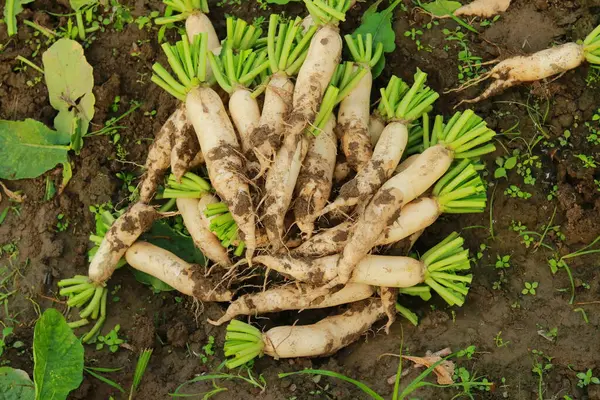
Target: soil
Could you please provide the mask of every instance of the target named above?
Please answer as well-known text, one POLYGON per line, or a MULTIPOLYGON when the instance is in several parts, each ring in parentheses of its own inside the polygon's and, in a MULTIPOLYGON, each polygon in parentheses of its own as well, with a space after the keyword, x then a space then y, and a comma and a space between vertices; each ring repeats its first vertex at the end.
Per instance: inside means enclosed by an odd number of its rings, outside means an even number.
MULTIPOLYGON (((404 303, 421 317, 418 328, 399 318, 386 336, 381 329, 383 320, 372 332, 330 357, 276 361, 267 357, 256 361, 253 371, 267 380, 265 393, 240 381, 218 382, 229 390, 217 394, 214 399, 326 399, 366 399, 366 395, 347 383, 324 377, 319 380, 301 376, 279 379, 276 374, 311 367, 337 371, 361 381, 389 399, 393 390, 386 380, 396 372, 398 358, 380 355, 402 352, 418 356, 447 347, 457 350, 473 344, 478 348, 472 359, 458 361, 460 366, 495 383, 491 391, 473 391, 478 399, 562 399, 565 394, 575 399, 600 399, 598 387, 578 387, 576 373, 590 368, 600 375, 600 280, 596 279, 600 258, 593 254, 567 260, 575 281, 575 303, 570 305, 569 278, 563 269, 553 275, 547 263, 554 253, 544 247, 526 246, 510 226, 516 220, 532 231, 542 232, 545 224, 559 225, 565 240, 550 229, 545 240, 562 256, 582 248, 600 235, 600 192, 594 180, 600 180, 600 167, 584 168, 577 155, 593 156, 600 164, 600 147, 587 142, 587 126, 599 106, 600 90, 585 77, 594 76, 587 64, 556 79, 515 88, 473 107, 497 132, 519 131, 521 136, 502 135, 496 153, 484 159, 493 176, 495 158, 524 145, 543 129, 554 144, 567 128, 572 134, 565 146, 550 147, 541 142, 533 149, 543 166, 532 170, 537 184, 526 186, 514 170, 489 188, 494 207, 481 216, 445 216, 424 233, 415 247, 422 252, 452 231, 461 230, 474 255, 482 242, 488 246, 473 268, 474 282, 464 307, 448 309, 438 298, 429 303, 410 298, 404 303), (542 394, 538 394, 538 376, 532 372, 534 348, 552 357, 552 368, 543 373, 542 394), (511 198, 503 193, 510 183, 533 195, 530 199, 511 198), (495 269, 496 255, 510 255, 510 268, 495 269), (521 294, 525 282, 539 282, 536 296, 521 294), (535 122, 529 115, 534 109, 544 114, 548 103, 547 116, 535 122), (541 333, 557 327, 556 338, 545 338, 541 333)), ((119 122, 128 129, 121 131, 120 146, 115 146, 107 135, 87 138, 80 156, 72 156, 73 178, 63 192, 45 203, 46 178, 60 184, 60 167, 34 180, 5 182, 10 189, 22 191, 27 197, 18 214, 11 211, 0 227, 0 246, 13 243, 18 250, 0 253, 0 265, 18 271, 6 285, 15 292, 0 313, 2 322, 16 326, 1 362, 31 372, 33 327, 40 309, 52 307, 67 311, 57 292, 57 280, 87 272, 88 235, 95 228, 90 206, 104 203, 125 204, 130 193, 115 173, 125 171, 140 175, 151 142, 178 102, 150 81, 152 63, 166 60, 156 42, 157 28, 141 29, 129 23, 121 33, 110 28, 98 34, 85 53, 94 69, 96 108, 92 129, 100 129, 108 118, 124 113, 132 100, 141 101, 143 106, 119 122), (64 232, 57 229, 57 214, 64 214, 70 224, 64 232), (116 95, 122 97, 117 113, 109 109, 116 95), (26 343, 24 349, 11 348, 16 340, 26 343)), ((86 366, 124 367, 109 377, 125 387, 130 386, 139 349, 154 346, 154 353, 138 393, 137 399, 165 399, 183 382, 205 372, 215 371, 224 358, 222 349, 226 329, 205 323, 206 318, 218 319, 224 307, 213 303, 199 305, 172 292, 155 293, 135 280, 130 271, 121 268, 110 281, 111 300, 104 332, 118 323, 129 346, 113 353, 86 345, 86 366), (202 348, 214 336, 214 355, 202 348)), ((581 39, 600 22, 599 0, 515 0, 507 12, 489 27, 480 27, 481 35, 468 35, 472 54, 487 60, 540 50, 555 44, 581 39)), ((396 51, 387 56, 385 72, 374 84, 380 88, 393 73, 409 81, 417 66, 429 74, 429 84, 440 92, 457 86, 459 42, 445 41, 443 29, 455 30, 456 22, 444 19, 430 29, 422 28, 430 18, 414 10, 411 0, 403 0, 409 11, 395 10, 396 51), (404 32, 421 28, 420 49, 404 32)), ((0 27, 0 118, 15 120, 33 118, 52 126, 54 115, 44 83, 27 84, 40 75, 30 68, 22 72, 15 57, 21 55, 41 66, 41 51, 37 52, 32 30, 19 20, 18 36, 8 39, 4 23, 0 27)), ((22 16, 54 29, 66 25, 66 1, 39 0, 25 6, 22 16)), ((269 15, 254 0, 219 7, 211 0, 211 16, 220 35, 225 34, 224 13, 249 18, 269 15)), ((71 394, 70 399, 103 399, 124 397, 112 388, 86 374, 82 386, 71 394)), ((283 312, 264 320, 266 328, 279 324, 312 323, 335 311, 317 310, 303 313, 283 312)), ((483 83, 460 93, 447 93, 437 102, 436 111, 449 115, 461 99, 478 95, 484 87, 483 83)), ((159 0, 123 0, 135 18, 164 8, 159 0)), ((426 399, 448 399, 459 393, 454 389, 422 388, 413 395, 426 399)), ((359 3, 342 26, 342 32, 352 32, 368 5, 359 3)), ((284 6, 272 6, 270 10, 302 15, 301 3, 284 6)), ((211 383, 196 383, 190 394, 211 391, 211 383)), ((419 374, 414 370, 403 381, 404 385, 419 374)), ((9 205, 5 195, 0 210, 9 205)))

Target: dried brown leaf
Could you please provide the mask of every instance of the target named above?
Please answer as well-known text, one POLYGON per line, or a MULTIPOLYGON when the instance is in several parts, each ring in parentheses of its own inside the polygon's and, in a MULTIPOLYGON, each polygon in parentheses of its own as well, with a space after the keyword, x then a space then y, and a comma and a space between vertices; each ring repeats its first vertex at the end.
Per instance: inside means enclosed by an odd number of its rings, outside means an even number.
MULTIPOLYGON (((454 371, 455 366, 453 362, 446 360, 436 366, 433 371, 437 378, 437 383, 443 385, 449 385, 454 383, 453 379, 454 371)), ((438 356, 419 357, 411 356, 404 356, 403 354, 402 358, 409 360, 413 362, 418 365, 422 365, 428 368, 443 359, 438 356)))

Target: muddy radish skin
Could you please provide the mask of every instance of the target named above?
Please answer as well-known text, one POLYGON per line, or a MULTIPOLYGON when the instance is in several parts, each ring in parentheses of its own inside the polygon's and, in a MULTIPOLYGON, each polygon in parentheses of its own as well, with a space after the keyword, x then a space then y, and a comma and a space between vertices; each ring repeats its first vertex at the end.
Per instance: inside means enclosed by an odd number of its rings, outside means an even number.
POLYGON ((187 122, 185 106, 180 105, 171 115, 161 128, 150 148, 145 164, 146 172, 140 188, 140 201, 147 204, 152 200, 160 181, 163 177, 165 172, 170 165, 170 160, 172 148, 171 143, 173 137, 186 127, 187 122))
MULTIPOLYGON (((185 117, 186 122, 181 129, 176 129, 173 133, 171 143, 171 152, 170 159, 171 171, 179 183, 185 173, 204 162, 196 135, 193 128, 192 124, 187 121, 187 117, 185 117)), ((183 104, 178 108, 183 108, 185 114, 185 105, 183 104)))
POLYGON ((255 223, 254 212, 247 180, 243 174, 244 163, 234 129, 221 100, 218 94, 210 88, 198 87, 193 89, 187 94, 186 101, 188 116, 195 129, 206 164, 212 185, 219 196, 227 205, 240 230, 240 238, 245 241, 247 248, 247 254, 250 258, 256 248, 255 235, 255 223))
POLYGON ((338 115, 338 129, 342 132, 341 139, 342 149, 351 168, 357 171, 361 170, 366 166, 372 155, 372 149, 369 131, 370 107, 370 97, 373 77, 369 68, 366 73, 356 86, 340 104, 338 115))
POLYGON ((369 133, 371 141, 372 146, 375 147, 386 125, 381 117, 376 110, 371 115, 369 121, 369 133))
POLYGON ((123 256, 128 248, 137 240, 140 235, 149 229, 152 224, 160 215, 153 207, 139 202, 132 206, 115 221, 104 237, 96 253, 89 266, 89 277, 92 282, 98 285, 104 284, 112 275, 116 268, 119 261, 123 256))
POLYGON ((239 135, 242 152, 245 154, 251 150, 252 146, 250 141, 255 128, 259 125, 261 115, 257 100, 252 97, 252 93, 250 90, 243 88, 239 88, 234 91, 230 97, 228 106, 231 116, 233 122, 239 135))
POLYGON ((512 0, 474 0, 474 1, 457 9, 453 14, 457 16, 476 16, 484 18, 491 17, 503 12, 507 10, 510 5, 512 0))
MULTIPOLYGON (((232 265, 227 253, 226 249, 221 244, 218 238, 209 230, 207 225, 203 222, 199 204, 201 200, 192 198, 176 198, 177 207, 181 214, 184 223, 193 240, 196 247, 201 250, 206 257, 217 264, 223 267, 228 267, 232 265)), ((209 195, 203 197, 214 197, 209 195)))
POLYGON ((367 199, 391 177, 399 163, 406 146, 408 139, 408 130, 405 124, 401 122, 391 122, 385 127, 379 140, 376 145, 371 158, 363 168, 357 173, 356 177, 351 180, 342 186, 339 196, 330 204, 321 211, 318 215, 323 215, 336 209, 354 206, 362 201, 367 199))
POLYGON ((281 326, 273 328, 263 334, 264 353, 276 359, 286 358, 307 357, 328 356, 333 354, 355 341, 364 333, 368 331, 375 322, 385 315, 380 300, 374 299, 357 303, 347 311, 339 315, 328 317, 312 325, 298 326, 281 326))
POLYGON ((312 235, 315 223, 314 213, 325 207, 331 192, 337 152, 337 141, 334 130, 336 123, 333 113, 322 131, 311 142, 297 181, 294 205, 295 222, 300 230, 308 237, 312 235))
POLYGON ((372 296, 375 291, 373 287, 369 285, 352 283, 347 285, 341 290, 325 298, 320 302, 316 302, 312 301, 312 296, 307 296, 311 289, 310 287, 299 287, 295 285, 290 285, 282 287, 275 287, 262 292, 244 295, 232 302, 227 309, 224 315, 217 321, 207 320, 214 325, 221 325, 240 315, 256 315, 287 310, 295 310, 327 308, 350 303, 366 299, 372 296))
MULTIPOLYGON (((330 282, 327 287, 331 288, 339 284, 345 284, 352 274, 354 268, 369 252, 377 243, 386 228, 390 225, 399 217, 402 207, 422 194, 435 182, 445 174, 453 161, 453 152, 444 146, 434 146, 425 150, 414 163, 401 173, 396 175, 382 186, 367 206, 352 229, 349 241, 344 250, 337 266, 338 277, 330 282)), ((388 287, 393 285, 379 285, 388 287)))
MULTIPOLYGON (((416 199, 412 201, 403 207, 399 217, 392 225, 388 227, 376 243, 376 246, 380 246, 387 245, 398 242, 432 225, 442 213, 438 203, 434 198, 425 197, 416 199)), ((292 250, 291 254, 296 257, 321 257, 342 252, 348 241, 353 225, 351 221, 346 221, 332 228, 319 233, 292 250)))
POLYGON ((337 26, 326 25, 320 28, 315 34, 311 40, 306 60, 299 71, 293 95, 293 110, 289 118, 287 132, 282 148, 278 151, 273 164, 268 172, 265 186, 266 192, 263 222, 273 249, 277 250, 283 246, 284 224, 284 217, 290 205, 301 165, 308 150, 309 142, 304 130, 315 120, 316 114, 325 91, 339 63, 342 49, 342 43, 337 26))
MULTIPOLYGON (((411 287, 423 282, 425 275, 425 265, 421 262, 410 257, 369 255, 363 258, 356 267, 349 281, 353 283, 361 283, 376 286, 395 287, 402 288, 411 287)), ((288 255, 262 255, 254 258, 255 262, 263 265, 284 275, 312 285, 319 286, 335 278, 337 274, 336 265, 339 261, 341 255, 334 255, 312 260, 294 258, 288 255)))
POLYGON ((262 176, 268 169, 274 157, 281 145, 282 138, 286 126, 285 121, 291 111, 294 85, 287 75, 283 73, 278 73, 272 76, 266 88, 262 113, 258 125, 250 139, 252 148, 261 166, 260 170, 257 177, 262 176))
POLYGON ((180 292, 202 301, 230 301, 232 298, 232 293, 228 290, 220 286, 216 286, 215 283, 204 277, 202 272, 190 264, 181 259, 172 253, 149 243, 140 241, 132 245, 127 251, 125 255, 127 261, 130 266, 138 270, 146 273, 166 283, 180 292))
POLYGON ((574 43, 568 43, 537 52, 527 56, 521 56, 508 59, 501 62, 494 67, 487 75, 495 80, 481 95, 473 99, 465 100, 466 103, 472 103, 481 101, 497 94, 508 88, 524 82, 531 82, 547 78, 576 68, 582 64, 586 59, 585 57, 584 46, 574 43))

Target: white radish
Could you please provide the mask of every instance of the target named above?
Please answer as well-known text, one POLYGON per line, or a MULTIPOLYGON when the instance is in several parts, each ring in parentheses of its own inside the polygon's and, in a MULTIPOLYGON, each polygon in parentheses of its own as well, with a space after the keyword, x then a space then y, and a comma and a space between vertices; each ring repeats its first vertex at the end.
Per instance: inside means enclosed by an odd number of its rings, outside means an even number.
POLYGON ((208 228, 202 220, 201 208, 199 204, 201 200, 192 198, 176 198, 177 207, 181 214, 184 223, 196 247, 201 250, 204 255, 210 260, 223 267, 227 267, 231 266, 231 262, 228 257, 226 249, 222 246, 219 240, 208 228))
POLYGON ((252 95, 251 91, 245 88, 239 88, 231 94, 228 106, 231 116, 233 122, 240 138, 242 152, 245 154, 252 148, 251 141, 251 136, 258 125, 261 115, 257 100, 252 95))
POLYGON ((121 259, 127 250, 138 238, 143 233, 150 228, 153 223, 160 215, 153 207, 140 202, 133 205, 115 221, 104 237, 99 247, 90 263, 88 275, 92 282, 97 285, 103 285, 112 275, 121 259))
POLYGON ((312 302, 312 296, 306 295, 311 292, 311 287, 291 285, 272 288, 261 292, 244 295, 232 302, 227 309, 224 315, 216 321, 208 320, 208 322, 214 325, 220 325, 231 320, 240 315, 256 315, 287 310, 319 309, 337 306, 363 300, 372 296, 374 292, 374 288, 368 285, 351 283, 347 285, 341 290, 325 298, 320 302, 312 302))
POLYGON ((304 160, 304 164, 297 180, 296 195, 294 206, 295 221, 299 229, 309 237, 313 234, 315 220, 314 213, 325 207, 331 192, 333 175, 336 161, 337 141, 334 131, 336 123, 335 116, 331 114, 324 128, 316 137, 312 139, 306 156, 304 160))
POLYGON ((242 172, 244 168, 244 163, 233 127, 221 100, 218 94, 210 88, 196 87, 187 94, 186 103, 189 119, 194 126, 207 167, 209 176, 212 184, 219 196, 228 206, 241 232, 241 239, 245 241, 247 249, 247 254, 252 255, 256 247, 255 238, 255 220, 252 202, 247 181, 242 172))
MULTIPOLYGON (((191 123, 187 122, 187 116, 184 114, 186 122, 180 129, 175 129, 171 138, 171 150, 170 159, 171 171, 179 183, 185 173, 200 164, 204 162, 197 138, 191 123)), ((185 114, 185 106, 182 102, 180 108, 183 108, 185 114)))
POLYGON ((161 128, 149 150, 145 165, 146 171, 140 187, 140 201, 147 204, 151 201, 162 178, 165 172, 169 167, 171 162, 172 142, 173 138, 179 135, 182 131, 186 129, 187 122, 185 106, 179 105, 161 128))
POLYGON ((233 356, 226 363, 227 368, 235 368, 258 356, 265 354, 277 359, 286 358, 328 356, 355 341, 364 333, 368 331, 375 322, 385 315, 380 300, 376 299, 369 299, 354 304, 343 314, 328 317, 314 324, 301 326, 296 325, 275 327, 263 333, 256 328, 242 322, 235 320, 228 324, 225 347, 225 356, 233 356))
POLYGON ((512 0, 475 0, 470 3, 459 8, 453 12, 453 15, 458 16, 475 16, 484 18, 492 17, 506 11, 510 5, 512 0))
POLYGON ((369 121, 369 132, 372 146, 375 147, 386 125, 383 119, 379 114, 376 109, 371 115, 369 121))
POLYGON ((128 263, 131 267, 148 274, 164 282, 182 293, 193 297, 201 301, 230 301, 232 297, 232 292, 223 287, 218 285, 214 280, 204 276, 204 272, 196 265, 189 264, 174 254, 166 250, 149 243, 140 241, 132 245, 127 251, 125 255, 128 263))
POLYGON ((187 35, 191 43, 193 41, 196 35, 204 33, 207 34, 208 40, 208 50, 213 50, 219 48, 221 44, 215 29, 209 17, 205 14, 201 12, 195 12, 186 18, 185 26, 187 35))

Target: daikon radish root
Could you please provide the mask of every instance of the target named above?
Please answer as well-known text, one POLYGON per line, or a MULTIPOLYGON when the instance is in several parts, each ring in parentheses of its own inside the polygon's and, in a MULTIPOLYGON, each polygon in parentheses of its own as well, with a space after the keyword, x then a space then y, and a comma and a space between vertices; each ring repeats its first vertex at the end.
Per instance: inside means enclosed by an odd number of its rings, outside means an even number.
POLYGON ((357 171, 361 170, 371 158, 372 154, 371 140, 369 136, 370 100, 373 77, 370 70, 377 64, 383 54, 383 46, 382 42, 374 43, 372 33, 365 36, 359 34, 354 37, 347 34, 344 38, 355 62, 367 71, 361 80, 340 104, 338 115, 338 129, 341 133, 342 149, 350 166, 357 171))
POLYGON ((206 277, 199 267, 188 263, 178 257, 174 254, 166 250, 146 242, 138 241, 129 248, 125 254, 126 261, 133 268, 148 274, 164 282, 180 292, 193 297, 201 301, 230 301, 233 295, 230 291, 223 287, 219 286, 217 280, 206 277))
POLYGON ((458 16, 475 16, 485 18, 492 17, 506 11, 510 5, 512 0, 475 0, 470 3, 459 8, 453 12, 453 15, 458 16))
POLYGON ((251 90, 257 77, 269 67, 266 51, 258 53, 252 50, 244 50, 235 55, 233 49, 228 47, 223 49, 219 58, 208 52, 212 69, 216 79, 221 88, 230 94, 229 104, 228 108, 235 126, 239 135, 242 152, 246 153, 251 149, 250 138, 260 119, 260 111, 255 93, 251 90))
POLYGON ((90 281, 97 286, 104 284, 112 275, 126 251, 138 238, 141 234, 148 230, 153 223, 160 215, 152 206, 146 205, 140 202, 133 205, 118 218, 107 232, 93 258, 90 263, 88 273, 90 281))
POLYGON ((225 364, 229 368, 235 368, 265 354, 277 359, 286 358, 327 356, 335 353, 342 348, 357 340, 362 334, 368 331, 375 322, 385 315, 380 300, 376 299, 369 299, 354 304, 343 314, 328 317, 314 324, 301 326, 296 325, 274 327, 264 333, 252 326, 237 320, 231 321, 227 328, 226 340, 224 348, 226 357, 230 357, 225 364))
POLYGON ((314 228, 314 212, 325 207, 331 192, 337 152, 337 141, 334 131, 336 123, 335 117, 332 112, 324 127, 320 132, 311 142, 297 181, 294 208, 295 221, 299 229, 308 237, 312 235, 314 228))
POLYGON ((379 110, 375 109, 371 115, 369 121, 369 132, 371 143, 373 148, 375 147, 386 125, 384 120, 379 114, 379 110))
POLYGON ((383 109, 381 115, 389 121, 374 149, 371 159, 357 174, 355 178, 343 185, 337 198, 320 212, 320 216, 343 207, 351 207, 371 197, 392 175, 400 161, 408 140, 408 124, 417 119, 428 110, 440 95, 425 85, 427 75, 418 69, 414 77, 415 82, 410 88, 399 78, 395 76, 392 77, 386 89, 381 89, 383 109))
POLYGON ((204 33, 208 34, 208 49, 211 50, 218 48, 221 44, 213 25, 207 15, 209 13, 208 0, 176 0, 172 1, 162 1, 176 13, 174 15, 156 18, 154 21, 157 25, 164 25, 185 20, 187 36, 192 40, 199 34, 204 33))
POLYGON ((152 200, 158 186, 164 175, 165 171, 169 168, 171 160, 172 142, 173 138, 179 135, 180 132, 186 129, 187 123, 186 113, 184 105, 180 105, 171 115, 161 128, 149 150, 145 165, 146 172, 143 178, 140 188, 140 201, 147 204, 152 200))
POLYGON ((487 73, 480 77, 468 81, 453 91, 460 91, 491 78, 495 80, 479 97, 460 101, 467 103, 479 102, 495 95, 511 87, 522 83, 536 81, 560 74, 578 67, 585 61, 595 65, 600 65, 600 26, 598 26, 586 37, 582 44, 568 43, 537 52, 527 56, 520 56, 507 59, 499 63, 487 73))
POLYGON ((220 325, 231 320, 240 315, 256 315, 287 310, 320 309, 354 302, 366 299, 372 296, 375 291, 373 287, 365 284, 354 284, 352 283, 345 286, 343 289, 319 302, 312 302, 312 296, 305 296, 311 290, 310 286, 298 285, 290 285, 268 289, 262 292, 255 293, 244 295, 232 302, 227 309, 224 315, 217 321, 208 320, 208 322, 214 325, 220 325))
MULTIPOLYGON (((186 37, 176 45, 163 44, 163 49, 166 54, 171 67, 178 78, 177 81, 161 64, 154 64, 152 81, 179 99, 186 102, 188 120, 193 124, 205 160, 210 180, 217 194, 227 205, 240 230, 240 239, 246 243, 247 257, 250 259, 256 247, 255 238, 255 217, 247 179, 244 175, 244 161, 234 129, 219 95, 214 90, 200 85, 206 80, 207 38, 207 34, 198 34, 190 46, 186 37)), ((242 76, 238 81, 243 84, 252 81, 254 76, 242 76)))
POLYGON ((308 150, 309 141, 304 130, 314 121, 322 99, 340 61, 342 44, 337 24, 344 19, 349 5, 348 0, 332 0, 326 3, 318 1, 306 0, 305 4, 319 27, 311 40, 306 58, 299 71, 294 90, 291 113, 287 121, 289 125, 282 148, 278 151, 273 164, 269 170, 265 185, 266 196, 264 202, 263 222, 273 249, 277 250, 283 246, 284 217, 290 205, 301 165, 308 150))
MULTIPOLYGON (((450 305, 462 305, 468 290, 467 284, 471 282, 472 275, 459 275, 454 272, 470 269, 468 249, 462 248, 464 241, 458 234, 454 232, 423 255, 417 260, 410 257, 369 255, 364 257, 355 267, 348 282, 359 283, 382 287, 409 288, 424 283, 438 293, 450 305)), ((297 259, 286 254, 282 255, 261 255, 254 258, 255 262, 288 277, 317 286, 336 278, 340 255, 329 256, 316 259, 297 259)), ((323 294, 318 289, 314 289, 314 293, 323 294)))
MULTIPOLYGON (((183 175, 204 162, 198 141, 192 125, 188 122, 184 112, 184 116, 186 120, 186 124, 182 128, 175 131, 171 138, 171 151, 170 160, 171 172, 179 183, 183 175)), ((185 109, 185 105, 181 103, 180 107, 185 109)))
POLYGON ((488 128, 485 122, 472 111, 469 110, 455 114, 444 127, 443 117, 437 116, 431 136, 428 140, 431 146, 424 151, 408 168, 387 181, 374 196, 360 215, 351 232, 349 241, 343 252, 338 265, 338 277, 326 286, 330 288, 347 282, 355 265, 376 245, 382 234, 400 215, 402 207, 421 195, 440 178, 445 174, 454 159, 461 159, 477 157, 495 150, 494 145, 488 142, 494 138, 495 132, 488 128))
POLYGON ((292 109, 294 85, 291 79, 297 74, 308 53, 309 44, 317 29, 315 25, 303 33, 300 26, 301 20, 300 16, 288 22, 282 21, 280 16, 273 13, 270 17, 267 41, 267 49, 270 68, 272 75, 266 88, 263 108, 258 127, 254 131, 250 139, 253 150, 261 166, 257 176, 261 176, 268 170, 275 155, 280 147, 286 125, 285 121, 292 109))

